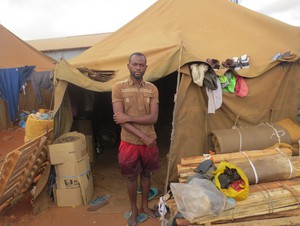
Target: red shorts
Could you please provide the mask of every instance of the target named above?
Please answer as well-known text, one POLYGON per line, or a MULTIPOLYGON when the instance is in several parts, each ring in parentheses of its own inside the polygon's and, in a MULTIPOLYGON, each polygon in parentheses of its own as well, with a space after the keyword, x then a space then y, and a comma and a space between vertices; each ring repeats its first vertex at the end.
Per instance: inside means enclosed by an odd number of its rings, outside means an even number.
POLYGON ((119 148, 119 150, 118 159, 121 170, 121 174, 126 177, 130 177, 139 175, 142 171, 151 172, 151 173, 159 169, 160 165, 159 157, 159 153, 157 145, 154 145, 156 146, 150 148, 144 145, 137 145, 125 142, 126 141, 121 141, 119 148))

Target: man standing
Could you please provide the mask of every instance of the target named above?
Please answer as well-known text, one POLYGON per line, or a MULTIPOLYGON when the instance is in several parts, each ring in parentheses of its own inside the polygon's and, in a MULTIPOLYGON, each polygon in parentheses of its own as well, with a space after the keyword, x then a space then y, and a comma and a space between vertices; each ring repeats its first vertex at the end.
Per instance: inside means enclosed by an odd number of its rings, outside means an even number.
POLYGON ((151 174, 160 167, 158 148, 156 142, 156 133, 154 129, 154 125, 157 121, 159 108, 158 93, 156 86, 149 82, 143 81, 143 76, 147 68, 147 59, 142 53, 136 52, 130 55, 127 66, 131 76, 126 80, 117 83, 112 90, 112 100, 114 115, 114 121, 122 127, 121 134, 121 140, 119 150, 118 159, 122 175, 127 178, 127 183, 128 191, 131 207, 131 215, 128 220, 128 225, 136 225, 136 219, 140 211, 145 213, 152 217, 156 216, 155 212, 148 207, 148 196, 150 188, 150 182, 151 174), (138 176, 140 176, 140 185, 142 192, 142 197, 140 210, 138 210, 137 205, 138 176))

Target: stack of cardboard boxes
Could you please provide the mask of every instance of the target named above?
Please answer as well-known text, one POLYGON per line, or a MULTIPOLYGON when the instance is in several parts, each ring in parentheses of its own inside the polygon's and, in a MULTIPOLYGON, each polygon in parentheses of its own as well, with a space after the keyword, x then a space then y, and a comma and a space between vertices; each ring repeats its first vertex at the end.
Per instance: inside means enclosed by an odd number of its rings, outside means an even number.
POLYGON ((75 206, 79 205, 86 204, 90 201, 93 195, 93 179, 91 171, 89 157, 87 152, 85 135, 77 132, 71 132, 64 134, 55 140, 52 145, 49 145, 49 151, 51 164, 54 165, 56 174, 56 184, 54 188, 54 193, 55 199, 57 206, 75 206))
POLYGON ((87 152, 89 157, 90 164, 94 164, 95 160, 95 150, 93 132, 93 128, 91 120, 81 119, 79 120, 74 120, 73 123, 72 127, 72 131, 76 131, 85 135, 86 145, 87 152))

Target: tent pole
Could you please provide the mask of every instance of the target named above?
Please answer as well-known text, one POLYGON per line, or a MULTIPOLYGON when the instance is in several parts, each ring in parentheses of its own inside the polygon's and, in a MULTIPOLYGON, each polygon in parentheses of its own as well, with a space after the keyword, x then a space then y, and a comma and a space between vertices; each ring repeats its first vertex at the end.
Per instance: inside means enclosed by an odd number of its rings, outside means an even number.
POLYGON ((165 184, 164 189, 164 191, 165 195, 168 191, 168 188, 170 172, 170 168, 171 150, 173 149, 171 149, 174 137, 175 129, 174 130, 175 118, 175 114, 177 111, 177 96, 179 88, 180 80, 181 73, 180 72, 182 56, 183 44, 183 42, 181 42, 180 48, 180 52, 179 57, 177 79, 176 92, 174 96, 174 106, 173 113, 172 126, 171 139, 171 143, 168 156, 167 172, 165 184))

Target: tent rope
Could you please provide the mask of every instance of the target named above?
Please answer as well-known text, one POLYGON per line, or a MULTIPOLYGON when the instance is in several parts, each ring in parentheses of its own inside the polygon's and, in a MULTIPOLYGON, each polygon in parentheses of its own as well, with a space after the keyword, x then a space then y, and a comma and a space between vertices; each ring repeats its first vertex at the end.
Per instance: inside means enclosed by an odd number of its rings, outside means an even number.
MULTIPOLYGON (((183 44, 183 42, 181 42, 179 54, 179 57, 177 73, 177 79, 176 92, 174 98, 174 106, 172 123, 171 140, 171 147, 172 145, 175 131, 174 127, 175 123, 175 113, 177 109, 177 96, 179 88, 180 78, 181 73, 180 72, 182 56, 183 44)), ((169 155, 168 159, 167 172, 166 180, 164 189, 164 193, 166 193, 168 191, 168 187, 170 172, 171 152, 171 148, 170 148, 169 155)))
MULTIPOLYGON (((181 72, 180 74, 180 71, 182 58, 183 42, 181 42, 180 51, 178 65, 177 73, 178 72, 177 76, 177 80, 176 93, 176 97, 179 89, 180 77, 181 72)), ((175 99, 176 101, 176 98, 175 99)))

